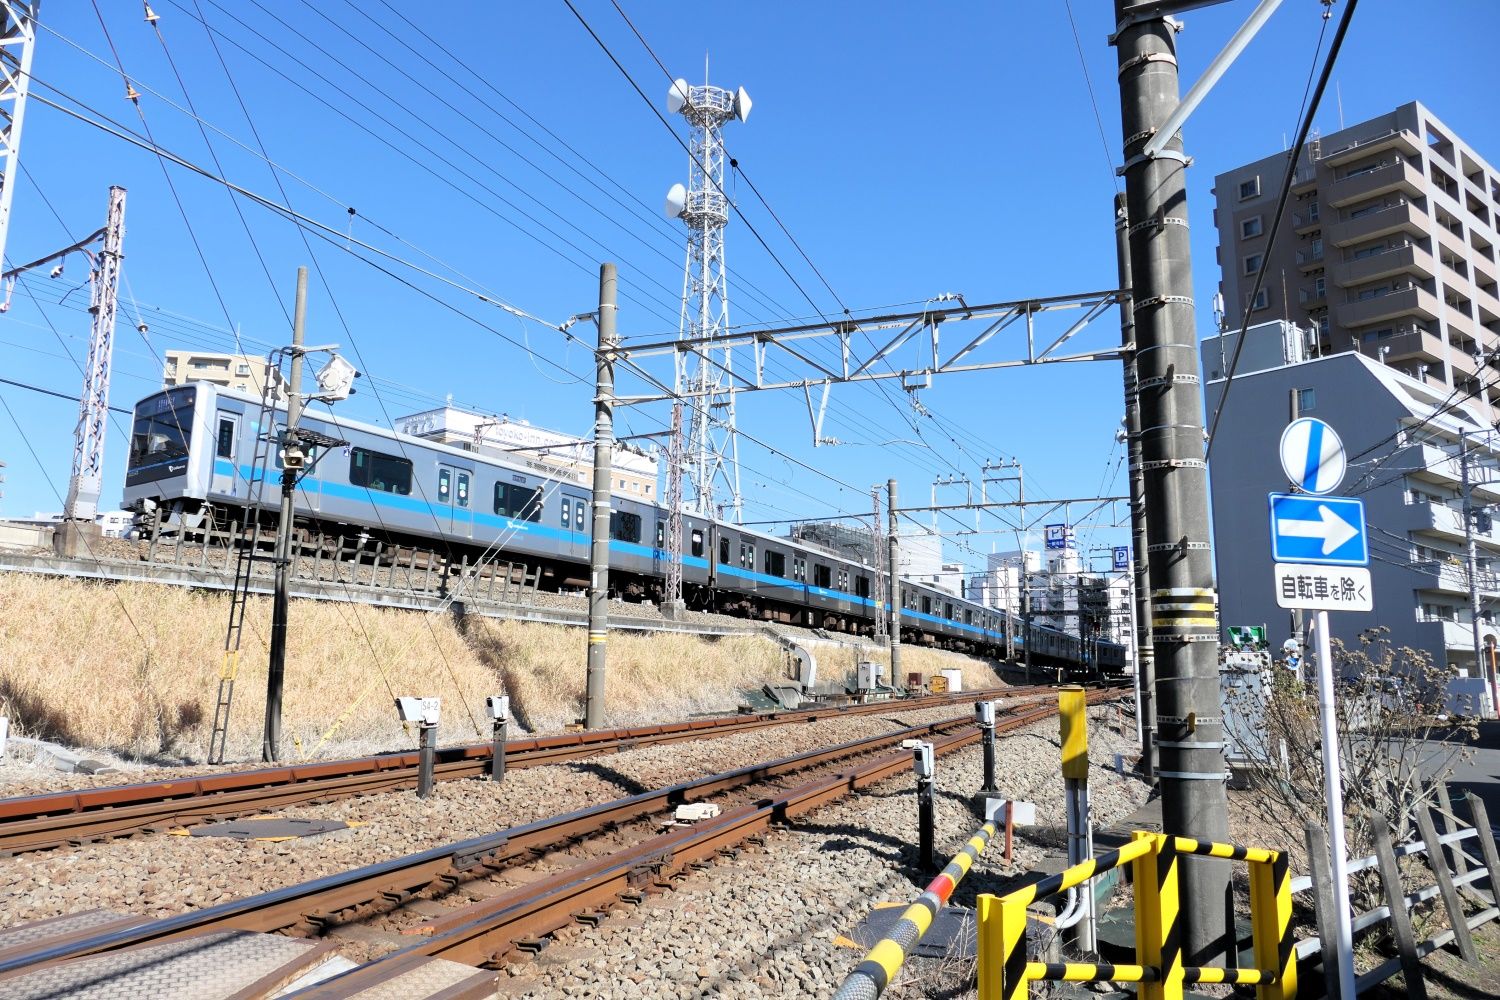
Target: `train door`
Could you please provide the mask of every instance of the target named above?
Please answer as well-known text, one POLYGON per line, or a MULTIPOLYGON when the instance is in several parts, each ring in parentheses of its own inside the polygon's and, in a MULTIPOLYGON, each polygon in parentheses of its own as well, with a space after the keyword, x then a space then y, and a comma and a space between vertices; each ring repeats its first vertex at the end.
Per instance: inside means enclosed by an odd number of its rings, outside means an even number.
POLYGON ((446 532, 464 538, 472 537, 472 472, 439 462, 436 497, 434 504, 436 516, 446 532))
POLYGON ((558 524, 563 531, 561 554, 575 561, 588 561, 591 538, 591 524, 588 518, 590 500, 583 493, 560 489, 558 524))
POLYGON ((211 492, 243 497, 248 496, 248 486, 239 469, 238 455, 239 429, 242 415, 224 410, 217 410, 214 424, 213 451, 211 486, 211 492))

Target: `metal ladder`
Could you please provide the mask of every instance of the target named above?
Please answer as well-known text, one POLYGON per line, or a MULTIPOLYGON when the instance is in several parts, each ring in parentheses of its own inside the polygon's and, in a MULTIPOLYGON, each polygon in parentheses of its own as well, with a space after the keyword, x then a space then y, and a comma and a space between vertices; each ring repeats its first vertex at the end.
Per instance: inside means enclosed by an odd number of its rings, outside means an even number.
POLYGON ((213 764, 223 763, 226 750, 228 725, 238 667, 244 619, 255 562, 273 558, 257 556, 260 530, 260 507, 272 449, 277 443, 273 370, 280 372, 282 351, 272 354, 272 363, 267 365, 258 417, 255 426, 255 447, 247 487, 246 511, 253 524, 248 536, 242 523, 223 657, 219 678, 214 720, 208 751, 208 763, 213 764))

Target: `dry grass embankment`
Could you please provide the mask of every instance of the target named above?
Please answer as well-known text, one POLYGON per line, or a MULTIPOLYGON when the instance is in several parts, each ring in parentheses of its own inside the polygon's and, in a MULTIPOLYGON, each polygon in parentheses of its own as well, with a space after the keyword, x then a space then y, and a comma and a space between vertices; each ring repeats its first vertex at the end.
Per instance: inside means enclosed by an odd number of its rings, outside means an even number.
MULTIPOLYGON (((227 594, 148 584, 106 584, 15 574, 0 574, 0 714, 9 715, 17 733, 139 757, 203 758, 212 721, 229 600, 227 594)), ((556 730, 582 715, 585 641, 580 629, 440 615, 329 602, 293 601, 284 701, 284 755, 341 755, 415 745, 415 733, 403 732, 391 706, 392 693, 443 697, 442 741, 471 740, 476 734, 468 709, 488 736, 482 708, 485 694, 509 693, 521 726, 532 731, 556 730)), ((697 712, 733 711, 739 692, 782 676, 784 657, 775 641, 757 636, 708 639, 676 634, 647 635, 614 633, 609 640, 608 724, 623 725, 672 720, 697 712)), ((258 598, 247 609, 228 753, 231 759, 256 759, 264 704, 270 601, 258 598)), ((987 685, 994 675, 985 662, 910 646, 904 650, 904 669, 933 674, 941 666, 962 666, 968 687, 987 685)), ((818 655, 829 680, 852 668, 858 657, 882 658, 876 649, 830 646, 818 655)))

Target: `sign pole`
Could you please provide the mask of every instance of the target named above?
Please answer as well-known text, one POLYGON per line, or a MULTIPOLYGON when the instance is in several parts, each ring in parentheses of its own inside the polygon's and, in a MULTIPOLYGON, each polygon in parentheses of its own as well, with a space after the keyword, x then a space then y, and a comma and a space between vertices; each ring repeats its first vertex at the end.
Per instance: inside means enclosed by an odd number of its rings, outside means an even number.
POLYGON ((1337 941, 1335 953, 1341 1000, 1354 1000, 1356 995, 1352 950, 1352 939, 1342 787, 1337 726, 1334 704, 1334 681, 1327 611, 1319 610, 1316 619, 1318 662, 1318 678, 1328 837, 1337 941))

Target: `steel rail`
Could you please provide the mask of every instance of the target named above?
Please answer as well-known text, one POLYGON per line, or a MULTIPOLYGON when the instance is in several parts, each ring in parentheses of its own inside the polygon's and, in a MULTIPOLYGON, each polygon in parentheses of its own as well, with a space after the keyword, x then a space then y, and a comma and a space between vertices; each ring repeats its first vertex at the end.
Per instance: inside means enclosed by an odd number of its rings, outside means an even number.
MULTIPOLYGON (((226 930, 306 932, 358 919, 372 908, 391 909, 436 883, 452 888, 510 862, 685 802, 771 779, 847 757, 879 752, 915 736, 938 735, 950 729, 973 728, 968 715, 911 727, 684 782, 338 874, 150 922, 81 937, 59 944, 20 949, 0 956, 0 980, 23 970, 122 948, 159 943, 201 933, 226 930)), ((1024 725, 1055 713, 1052 707, 1022 705, 1013 725, 1024 725)))
MULTIPOLYGON (((412 955, 438 957, 478 966, 499 961, 521 941, 539 938, 571 923, 579 914, 612 905, 628 893, 654 886, 668 886, 671 878, 705 862, 747 840, 846 795, 910 769, 910 753, 893 753, 827 778, 816 779, 768 798, 733 809, 714 819, 640 842, 612 855, 588 861, 565 871, 427 922, 420 929, 428 937, 375 963, 412 955)), ((969 724, 960 732, 933 740, 935 753, 942 756, 972 744, 980 738, 979 727, 969 724)), ((996 724, 997 731, 1010 731, 1057 714, 1055 705, 1038 706, 996 724)), ((1101 691, 1090 694, 1090 704, 1119 695, 1101 691)))
MULTIPOLYGON (((0 856, 197 823, 210 822, 291 805, 415 786, 419 756, 415 750, 349 759, 0 799, 0 856)), ((1042 685, 812 709, 705 718, 645 727, 597 730, 507 741, 505 755, 507 769, 537 766, 676 741, 716 738, 766 727, 891 711, 933 708, 984 698, 1030 696, 1050 690, 1042 685)), ((491 756, 491 743, 440 748, 434 773, 438 780, 469 778, 486 774, 491 756)))

